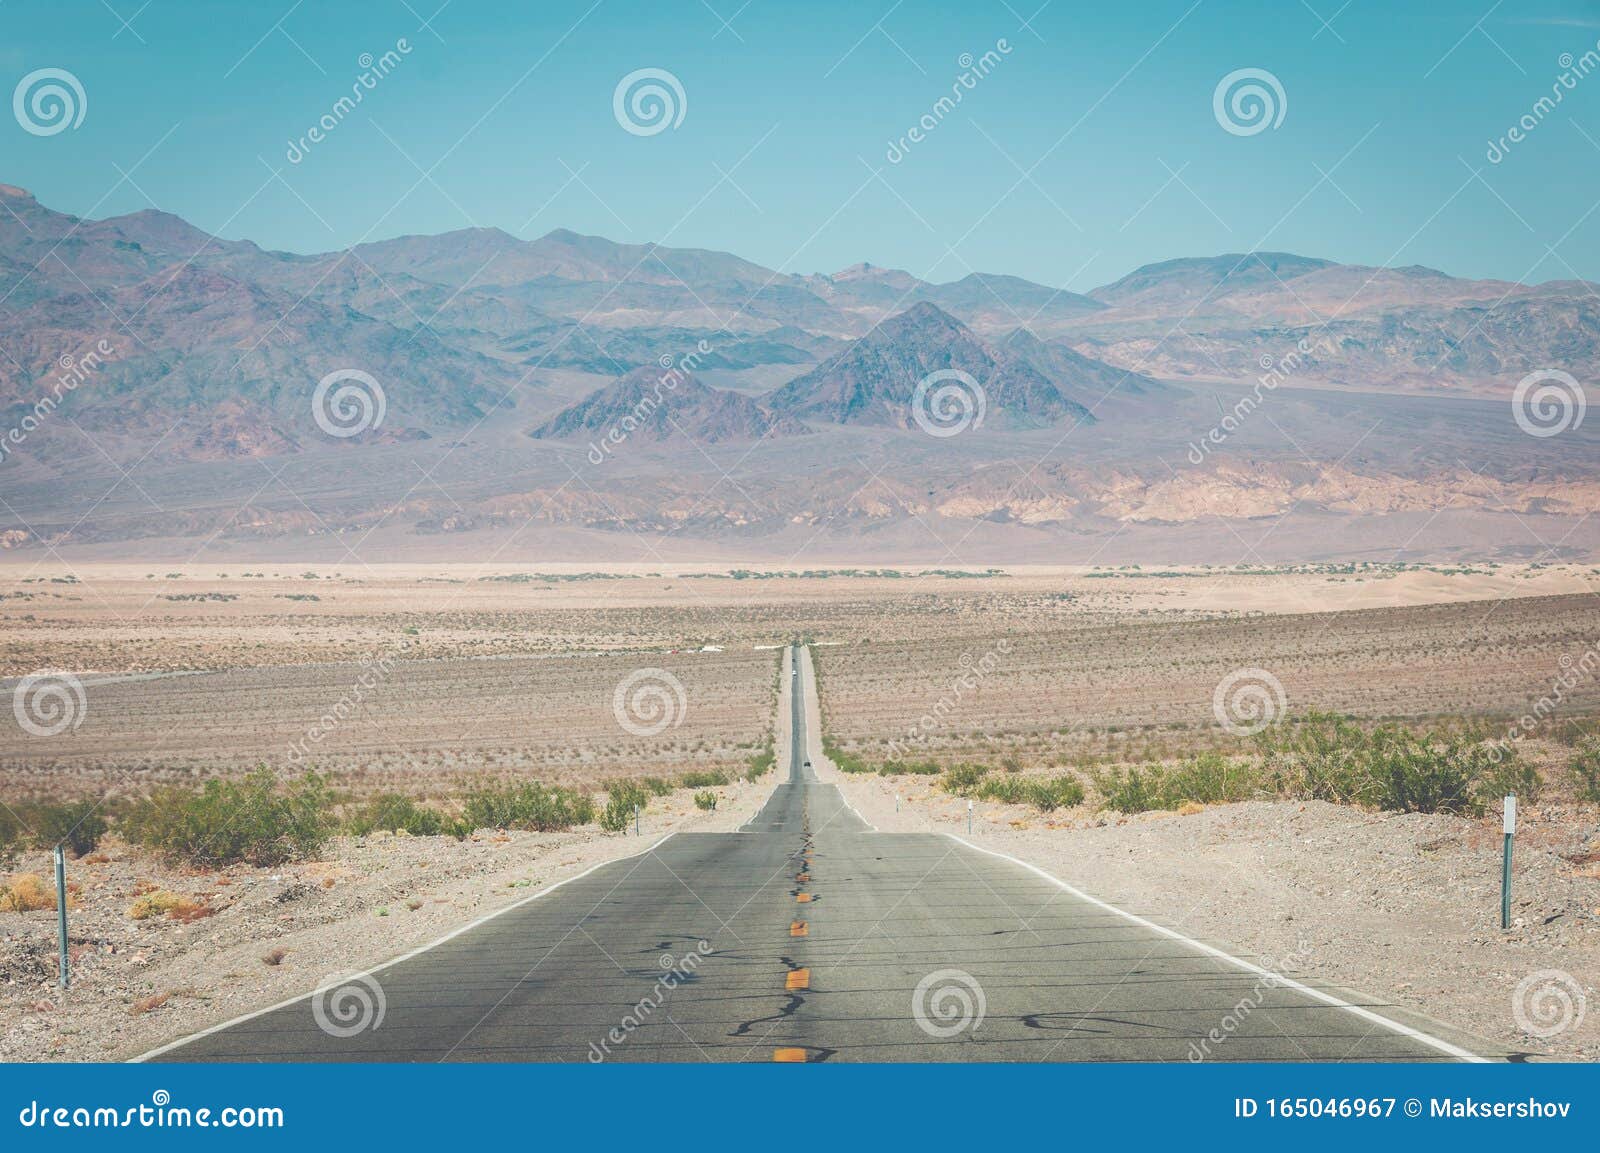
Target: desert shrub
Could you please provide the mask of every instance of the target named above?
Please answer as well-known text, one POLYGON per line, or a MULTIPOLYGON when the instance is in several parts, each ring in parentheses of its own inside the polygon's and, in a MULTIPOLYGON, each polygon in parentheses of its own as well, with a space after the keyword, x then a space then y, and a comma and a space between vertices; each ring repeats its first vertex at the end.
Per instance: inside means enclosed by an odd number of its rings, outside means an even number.
POLYGON ((1184 803, 1214 804, 1246 800, 1258 794, 1260 787, 1260 773, 1252 763, 1244 759, 1226 757, 1214 752, 1206 752, 1188 760, 1164 773, 1160 786, 1165 808, 1175 808, 1184 803))
POLYGON ((13 861, 21 845, 24 830, 10 806, 0 803, 0 865, 8 865, 13 861))
POLYGON ((107 830, 106 812, 100 802, 83 800, 65 803, 35 803, 19 806, 16 816, 23 827, 18 840, 38 848, 51 848, 62 843, 75 857, 81 857, 94 850, 107 830))
POLYGON ((854 774, 874 772, 873 767, 862 759, 839 748, 825 735, 822 742, 824 756, 829 760, 842 772, 854 774))
POLYGON ((1344 716, 1314 713, 1297 723, 1267 730, 1257 738, 1268 789, 1286 797, 1367 805, 1392 811, 1479 814, 1492 791, 1513 786, 1531 797, 1539 788, 1537 773, 1517 761, 1514 749, 1491 741, 1478 728, 1418 733, 1396 725, 1381 725, 1368 732, 1344 716))
POLYGON ((694 794, 694 802, 698 808, 708 811, 715 810, 718 799, 716 792, 708 790, 694 794))
POLYGON ((163 916, 169 919, 187 923, 214 915, 215 910, 203 901, 192 900, 166 890, 156 890, 138 897, 129 908, 127 914, 132 920, 145 920, 163 916))
POLYGON ((718 771, 699 771, 683 774, 679 781, 682 787, 694 789, 722 786, 729 783, 726 773, 718 771))
POLYGON ((775 752, 770 748, 750 758, 747 769, 744 776, 747 781, 754 782, 773 769, 776 762, 775 752))
POLYGON ((310 772, 283 790, 272 771, 264 766, 237 780, 210 780, 198 789, 176 787, 165 789, 134 805, 120 823, 119 830, 128 841, 156 850, 171 859, 208 866, 245 862, 262 867, 318 854, 333 830, 332 795, 322 777, 310 772))
POLYGON ((353 836, 365 836, 377 831, 402 832, 417 836, 435 836, 446 832, 449 823, 440 811, 417 804, 412 798, 402 794, 386 793, 372 797, 347 816, 344 828, 353 836))
POLYGON ((1569 769, 1579 801, 1591 803, 1600 803, 1600 738, 1592 738, 1582 745, 1569 763, 1569 769))
POLYGON ((1477 787, 1481 777, 1495 766, 1495 751, 1470 736, 1418 735, 1393 726, 1380 726, 1371 736, 1369 765, 1376 792, 1376 805, 1390 811, 1477 815, 1483 809, 1482 799, 1477 787))
POLYGON ((1507 795, 1514 795, 1521 801, 1537 801, 1543 789, 1543 779, 1536 768, 1518 757, 1514 748, 1502 745, 1502 756, 1498 763, 1491 762, 1475 783, 1475 794, 1479 801, 1486 806, 1493 808, 1507 795))
POLYGON ((1106 807, 1124 813, 1137 813, 1165 807, 1162 788, 1164 773, 1159 764, 1142 767, 1096 769, 1092 775, 1093 784, 1101 794, 1106 807))
POLYGON ((1269 789, 1283 796, 1348 804, 1376 804, 1376 791, 1366 764, 1370 736, 1349 718, 1329 713, 1313 712, 1295 723, 1270 727, 1256 737, 1269 789))
POLYGON ((600 823, 603 829, 612 832, 624 832, 634 819, 635 809, 642 813, 648 803, 649 793, 637 783, 629 781, 619 781, 609 785, 607 803, 600 817, 600 823))
POLYGON ((1071 807, 1082 803, 1085 793, 1083 786, 1075 777, 1064 775, 1048 780, 1035 780, 1026 782, 1025 797, 1026 801, 1042 811, 1049 812, 1061 807, 1071 807))
POLYGON ((513 829, 531 831, 557 831, 588 823, 595 819, 594 800, 586 794, 562 787, 547 787, 538 782, 525 781, 511 784, 478 788, 468 793, 464 808, 464 824, 470 828, 513 829))
POLYGON ((1004 803, 1023 803, 1027 798, 1027 781, 1008 776, 983 779, 973 791, 973 795, 981 799, 998 801, 1004 803))
POLYGON ((673 791, 672 783, 662 778, 654 777, 645 777, 640 780, 641 785, 651 796, 667 796, 673 791))
POLYGON ((945 771, 941 784, 945 791, 954 795, 966 796, 979 786, 986 773, 984 766, 975 764, 959 764, 945 771))
POLYGON ((944 771, 938 763, 931 761, 910 762, 890 761, 883 764, 878 770, 881 775, 888 776, 905 774, 914 775, 938 775, 944 771))
POLYGON ((55 890, 36 874, 20 874, 0 883, 0 912, 25 912, 56 908, 55 890))

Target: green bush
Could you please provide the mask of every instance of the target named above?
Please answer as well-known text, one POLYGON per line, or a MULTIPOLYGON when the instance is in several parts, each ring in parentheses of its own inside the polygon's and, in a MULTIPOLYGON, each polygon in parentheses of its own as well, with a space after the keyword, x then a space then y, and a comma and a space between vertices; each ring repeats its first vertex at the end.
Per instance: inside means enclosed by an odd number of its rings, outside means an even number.
POLYGON ((1226 757, 1214 752, 1207 752, 1186 761, 1165 773, 1161 785, 1161 791, 1166 807, 1176 808, 1187 802, 1210 804, 1244 801, 1259 794, 1260 788, 1260 773, 1249 761, 1226 757))
POLYGON ((467 828, 513 829, 531 831, 560 831, 595 820, 595 803, 587 794, 560 787, 547 787, 537 782, 519 782, 514 784, 479 788, 469 793, 465 802, 464 818, 467 828))
POLYGON ((1023 803, 1027 798, 1027 781, 1008 776, 984 779, 973 789, 973 795, 980 799, 992 800, 1004 803, 1023 803))
POLYGON ((984 766, 973 764, 961 764, 952 767, 945 772, 942 781, 942 786, 946 792, 959 796, 966 796, 979 786, 986 773, 984 766))
POLYGON ((641 780, 640 785, 652 796, 667 796, 674 790, 672 783, 664 779, 656 777, 646 777, 641 780))
POLYGON ((702 810, 711 811, 717 807, 718 795, 713 791, 707 790, 695 794, 694 801, 697 807, 702 810))
POLYGON ((1600 804, 1600 739, 1590 739, 1584 743, 1569 763, 1569 767, 1579 801, 1600 804))
POLYGON ((100 802, 81 800, 62 803, 35 802, 17 806, 14 819, 19 826, 14 835, 18 847, 28 845, 40 849, 52 849, 57 844, 63 844, 77 858, 94 850, 107 830, 107 810, 100 802))
POLYGON ((770 746, 765 751, 750 758, 748 767, 744 775, 745 780, 752 782, 756 781, 773 769, 776 763, 776 754, 770 746))
POLYGON ((642 813, 648 804, 649 793, 634 781, 613 782, 608 788, 608 801, 600 816, 600 824, 605 831, 616 832, 624 831, 633 822, 636 809, 642 813))
POLYGON ((1160 765, 1148 765, 1142 770, 1137 767, 1122 769, 1113 768, 1094 771, 1091 776, 1096 789, 1101 793, 1106 807, 1124 813, 1136 813, 1167 807, 1164 800, 1164 772, 1160 765))
POLYGON ((449 821, 437 810, 418 805, 412 798, 402 794, 386 793, 372 797, 347 816, 345 823, 345 831, 354 836, 365 836, 377 831, 402 832, 417 836, 436 836, 448 831, 449 821))
POLYGON ((319 854, 334 827, 332 795, 322 778, 311 772, 283 789, 272 771, 263 766, 239 780, 209 780, 199 790, 180 787, 166 788, 135 804, 120 823, 119 830, 127 841, 154 849, 170 859, 210 867, 240 862, 268 866, 319 854))
POLYGON ((1521 760, 1512 746, 1502 746, 1502 759, 1497 763, 1492 762, 1477 780, 1475 788, 1477 799, 1485 806, 1492 809, 1498 807, 1504 796, 1513 795, 1521 801, 1537 801, 1543 790, 1543 780, 1535 767, 1521 760))
POLYGON ((1034 780, 1026 783, 1025 799, 1036 808, 1048 812, 1063 807, 1069 808, 1082 803, 1085 795, 1083 785, 1074 777, 1064 775, 1048 780, 1034 780))
POLYGON ((944 770, 938 763, 931 761, 909 762, 890 761, 883 764, 878 771, 880 775, 887 776, 904 774, 915 775, 938 775, 944 770))
POLYGON ((729 783, 727 775, 720 771, 699 771, 683 774, 680 780, 681 786, 685 788, 700 789, 710 787, 724 786, 729 783))
POLYGON ((824 756, 834 764, 841 772, 853 774, 874 772, 872 767, 862 759, 839 748, 825 736, 822 743, 824 756))

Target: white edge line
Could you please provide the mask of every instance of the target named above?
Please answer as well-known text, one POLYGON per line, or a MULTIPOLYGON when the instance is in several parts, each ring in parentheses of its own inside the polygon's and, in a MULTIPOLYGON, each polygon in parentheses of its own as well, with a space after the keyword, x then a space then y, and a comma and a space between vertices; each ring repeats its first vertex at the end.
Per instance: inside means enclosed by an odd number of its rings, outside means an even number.
POLYGON ((1490 1064, 1490 1059, 1290 978, 1241 959, 1213 946, 1129 912, 1082 891, 1038 867, 1011 855, 974 844, 955 834, 945 833, 947 837, 973 850, 1010 861, 1046 879, 1078 898, 1168 938, 1176 940, 1204 953, 1257 975, 1267 977, 1316 1000, 1347 1011, 1363 1019, 1466 1062, 1490 1064))
MULTIPOLYGON (((344 979, 351 980, 374 975, 435 948, 457 937, 553 892, 567 884, 581 879, 603 867, 647 854, 678 834, 675 829, 637 852, 599 862, 587 869, 502 908, 459 927, 439 938, 383 963, 344 979)), ((255 1011, 250 1012, 163 1045, 131 1059, 126 1063, 141 1063, 203 1038, 314 997, 320 987, 255 1011)))

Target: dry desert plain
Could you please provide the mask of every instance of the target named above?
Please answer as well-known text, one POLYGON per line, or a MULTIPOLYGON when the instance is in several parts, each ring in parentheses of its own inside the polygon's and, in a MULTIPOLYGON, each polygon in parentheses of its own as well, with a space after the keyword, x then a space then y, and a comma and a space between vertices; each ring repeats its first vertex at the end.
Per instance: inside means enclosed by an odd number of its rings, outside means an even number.
MULTIPOLYGON (((1599 715, 1600 572, 1590 565, 1536 565, 944 570, 910 566, 789 572, 715 567, 241 566, 161 568, 40 564, 0 569, 0 678, 70 672, 84 688, 73 728, 45 737, 1 717, 0 796, 7 804, 110 797, 109 812, 163 786, 238 775, 264 763, 287 778, 310 766, 327 776, 344 807, 398 792, 451 816, 479 783, 537 780, 605 797, 628 780, 663 782, 647 808, 647 830, 736 827, 773 780, 747 772, 783 731, 776 690, 777 647, 797 639, 812 645, 827 747, 858 769, 911 759, 939 769, 977 764, 998 779, 1078 779, 1084 799, 1051 810, 979 796, 976 825, 1017 854, 1139 912, 1405 1005, 1533 1054, 1592 1059, 1600 1054, 1600 1010, 1553 1038, 1529 1034, 1510 1009, 1517 982, 1539 968, 1570 971, 1592 995, 1600 964, 1600 810, 1577 792, 1567 766, 1599 715), (1404 814, 1269 796, 1126 815, 1109 807, 1096 773, 1214 752, 1247 759, 1255 746, 1216 722, 1215 686, 1245 667, 1273 674, 1289 721, 1318 709, 1440 732, 1502 731, 1542 701, 1553 703, 1516 743, 1546 787, 1525 810, 1516 925, 1497 929, 1497 823, 1488 815, 1404 814), (664 670, 683 689, 660 733, 618 723, 615 690, 641 669, 664 670), (722 778, 716 811, 696 809, 682 779, 697 772, 722 778)), ((311 857, 270 866, 176 861, 119 838, 116 819, 97 850, 72 863, 77 984, 65 996, 52 986, 53 912, 0 912, 0 1058, 111 1059, 316 985, 329 971, 367 966, 635 843, 628 832, 476 828, 438 837, 340 831, 311 857), (188 914, 131 918, 128 911, 149 892, 177 894, 188 914)), ((966 804, 939 775, 835 774, 880 827, 958 827, 966 804)), ((24 844, 6 872, 44 874, 48 856, 24 844)))

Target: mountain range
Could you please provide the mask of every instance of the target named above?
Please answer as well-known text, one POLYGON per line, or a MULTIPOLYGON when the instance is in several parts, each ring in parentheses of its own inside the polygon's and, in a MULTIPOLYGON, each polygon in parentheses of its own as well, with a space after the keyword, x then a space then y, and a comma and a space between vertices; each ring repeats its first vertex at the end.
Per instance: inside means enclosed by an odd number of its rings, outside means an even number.
POLYGON ((1129 529, 1271 516, 1583 516, 1595 455, 1586 431, 1534 444, 1506 416, 1505 402, 1524 374, 1558 366, 1580 374, 1600 358, 1600 292, 1577 280, 1533 285, 1456 278, 1424 267, 1370 268, 1269 251, 1163 261, 1081 295, 1007 275, 972 272, 948 284, 862 263, 829 275, 779 272, 723 252, 622 243, 560 230, 526 241, 494 228, 399 238, 304 256, 218 238, 159 210, 93 221, 50 210, 23 189, 0 184, 0 542, 25 549, 181 539, 294 541, 380 526, 403 555, 411 538, 540 524, 609 531, 624 527, 718 540, 734 531, 756 553, 804 524, 901 548, 897 525, 980 522, 983 547, 1010 548, 1020 525, 1039 549, 1092 542, 1129 529), (1270 373, 1274 411, 1214 444, 1206 436, 1261 386, 1270 373), (338 430, 315 398, 342 397, 352 378, 374 417, 338 430), (761 473, 730 486, 722 453, 759 460, 761 473), (870 497, 850 488, 867 451, 881 462, 870 497), (1453 492, 1464 469, 1494 493, 1453 492), (256 494, 264 468, 292 493, 256 494), (1382 428, 1351 444, 1370 416, 1382 428), (138 469, 138 484, 101 489, 138 469), (641 474, 671 477, 652 490, 641 474))

